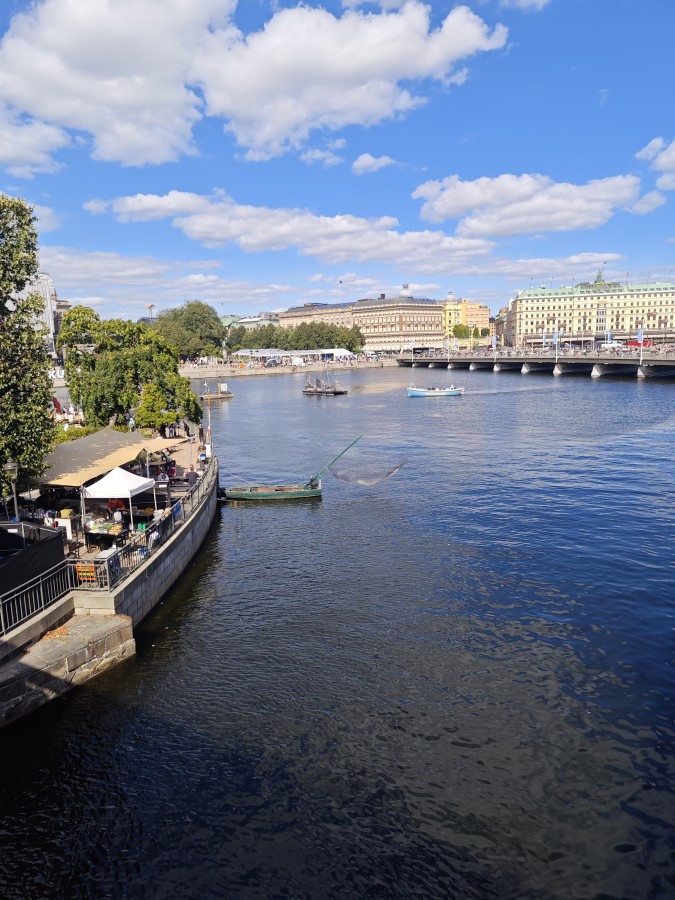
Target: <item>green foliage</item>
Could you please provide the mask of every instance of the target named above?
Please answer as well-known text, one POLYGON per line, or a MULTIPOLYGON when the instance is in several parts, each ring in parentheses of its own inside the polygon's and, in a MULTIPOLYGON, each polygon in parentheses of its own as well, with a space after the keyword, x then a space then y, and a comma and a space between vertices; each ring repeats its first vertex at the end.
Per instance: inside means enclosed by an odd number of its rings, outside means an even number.
POLYGON ((21 292, 32 277, 38 273, 37 254, 38 243, 33 208, 20 199, 0 194, 0 314, 5 314, 12 306, 11 299, 12 293, 21 292))
MULTIPOLYGON (((55 427, 50 411, 52 387, 49 371, 51 361, 46 348, 47 335, 40 318, 44 311, 44 303, 36 293, 18 301, 14 295, 22 291, 37 272, 37 239, 32 208, 22 200, 0 195, 0 465, 11 459, 19 464, 18 483, 27 477, 44 473, 44 458, 53 445, 55 427)), ((2 490, 11 494, 11 480, 0 470, 2 490)))
POLYGON ((82 406, 86 423, 103 426, 137 408, 147 396, 142 415, 149 417, 148 426, 155 427, 154 421, 160 415, 159 425, 184 418, 197 422, 201 421, 201 408, 187 380, 178 375, 178 355, 158 332, 144 324, 121 320, 101 320, 93 310, 83 307, 75 307, 64 316, 58 344, 64 352, 65 376, 71 399, 82 406))
POLYGON ((190 358, 198 356, 220 356, 227 329, 223 326, 215 309, 202 301, 192 300, 185 303, 180 307, 162 312, 151 327, 184 358, 190 358))
POLYGON ((481 337, 485 337, 489 335, 490 333, 490 329, 485 327, 482 327, 480 331, 480 335, 481 337))
POLYGON ((70 442, 94 433, 101 429, 97 426, 93 425, 77 426, 75 427, 69 426, 67 431, 62 424, 58 424, 55 436, 55 443, 58 444, 70 442))
POLYGON ((355 353, 364 345, 364 337, 357 327, 350 328, 324 323, 303 323, 293 329, 270 325, 262 326, 252 330, 247 330, 241 326, 232 328, 228 334, 227 345, 230 353, 240 349, 277 349, 289 351, 308 349, 317 349, 341 347, 355 353))
MULTIPOLYGON (((0 317, 0 463, 12 458, 19 464, 19 482, 30 476, 42 474, 44 470, 44 458, 53 446, 55 427, 50 410, 53 389, 49 371, 51 361, 46 349, 46 333, 38 318, 44 310, 44 304, 39 295, 34 294, 25 299, 14 301, 14 310, 0 317)), ((11 482, 3 473, 2 484, 4 490, 11 493, 11 482)))

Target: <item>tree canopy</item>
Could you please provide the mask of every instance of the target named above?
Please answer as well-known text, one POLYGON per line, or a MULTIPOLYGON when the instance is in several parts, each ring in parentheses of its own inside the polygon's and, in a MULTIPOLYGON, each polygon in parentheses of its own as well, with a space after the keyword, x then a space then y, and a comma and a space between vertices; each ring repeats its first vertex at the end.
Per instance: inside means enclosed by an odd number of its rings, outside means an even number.
POLYGON ((181 357, 186 358, 205 356, 221 355, 223 342, 227 331, 223 325, 215 309, 203 301, 193 300, 186 302, 180 307, 161 312, 151 327, 165 339, 167 343, 174 347, 181 357))
POLYGON ((139 427, 158 427, 182 419, 200 423, 203 413, 188 380, 178 374, 178 357, 174 348, 154 329, 143 324, 117 319, 103 321, 93 309, 75 306, 64 315, 57 345, 64 353, 65 376, 71 399, 81 405, 87 422, 105 426, 111 419, 122 420, 127 413, 133 413, 139 427))
POLYGON ((313 323, 303 323, 295 327, 287 328, 270 324, 250 330, 235 325, 228 331, 227 346, 230 353, 240 349, 263 349, 276 348, 289 351, 308 349, 318 349, 340 347, 356 352, 364 345, 363 333, 356 327, 349 328, 325 323, 311 322, 313 323))
MULTIPOLYGON (((51 360, 47 351, 47 334, 41 319, 44 310, 44 303, 37 292, 19 300, 16 295, 23 290, 37 270, 37 236, 32 208, 22 200, 0 195, 0 467, 10 459, 18 463, 18 482, 29 476, 43 474, 46 456, 53 446, 56 430, 50 411, 52 384, 49 374, 51 360)), ((3 493, 11 494, 11 482, 5 471, 0 468, 3 493)))
POLYGON ((0 315, 7 311, 13 293, 21 292, 29 281, 38 271, 37 253, 38 241, 32 207, 20 199, 0 194, 0 315))

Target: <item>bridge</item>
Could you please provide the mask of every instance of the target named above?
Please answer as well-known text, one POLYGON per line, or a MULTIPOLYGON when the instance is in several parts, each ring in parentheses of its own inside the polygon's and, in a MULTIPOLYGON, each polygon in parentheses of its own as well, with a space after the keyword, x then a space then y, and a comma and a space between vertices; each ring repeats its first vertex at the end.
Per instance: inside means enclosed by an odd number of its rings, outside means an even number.
POLYGON ((395 360, 400 367, 461 369, 473 371, 488 370, 495 372, 517 371, 523 374, 588 375, 593 378, 613 376, 632 377, 648 379, 658 378, 675 379, 675 352, 634 353, 625 351, 618 353, 586 352, 571 354, 520 353, 516 351, 498 351, 496 352, 452 353, 448 355, 429 354, 401 355, 395 360))

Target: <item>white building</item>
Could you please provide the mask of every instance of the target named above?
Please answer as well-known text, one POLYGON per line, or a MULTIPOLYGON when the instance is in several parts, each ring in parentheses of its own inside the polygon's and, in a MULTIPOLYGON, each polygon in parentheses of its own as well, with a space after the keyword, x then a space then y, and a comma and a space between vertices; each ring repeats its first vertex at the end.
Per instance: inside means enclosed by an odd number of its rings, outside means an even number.
POLYGON ((44 309, 41 319, 46 329, 48 337, 48 351, 52 356, 56 356, 55 340, 59 330, 62 316, 70 307, 70 303, 58 299, 53 280, 47 273, 38 273, 16 297, 25 298, 29 295, 38 293, 44 302, 44 309))
POLYGON ((577 345, 610 339, 622 341, 636 340, 640 328, 644 340, 652 340, 655 344, 675 341, 675 284, 668 282, 637 284, 604 281, 600 272, 595 280, 567 287, 545 287, 521 291, 509 303, 506 324, 506 340, 511 346, 522 349, 551 344, 555 333, 560 341, 577 345))

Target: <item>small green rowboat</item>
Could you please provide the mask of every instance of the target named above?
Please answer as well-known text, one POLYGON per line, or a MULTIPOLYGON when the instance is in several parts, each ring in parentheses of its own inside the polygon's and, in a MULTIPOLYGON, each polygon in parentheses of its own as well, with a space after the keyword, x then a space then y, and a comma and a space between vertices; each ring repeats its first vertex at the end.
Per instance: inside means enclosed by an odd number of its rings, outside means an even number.
POLYGON ((363 436, 361 435, 353 441, 337 456, 304 484, 272 485, 248 485, 225 488, 224 493, 226 500, 237 501, 272 501, 287 500, 320 499, 322 494, 322 488, 321 475, 363 436))

